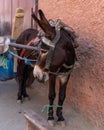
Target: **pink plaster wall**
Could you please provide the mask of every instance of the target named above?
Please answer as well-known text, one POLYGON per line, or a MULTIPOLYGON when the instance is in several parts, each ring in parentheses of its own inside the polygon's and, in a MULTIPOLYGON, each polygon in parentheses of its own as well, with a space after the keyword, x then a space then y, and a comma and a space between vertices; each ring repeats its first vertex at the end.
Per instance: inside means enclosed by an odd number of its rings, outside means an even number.
POLYGON ((67 100, 74 108, 82 113, 97 125, 99 128, 104 129, 104 0, 40 0, 39 3, 39 7, 43 10, 46 15, 46 17, 50 19, 50 18, 54 19, 59 18, 64 22, 70 26, 74 28, 79 35, 79 45, 80 45, 78 49, 76 49, 77 57, 78 59, 77 64, 74 69, 70 78, 67 91, 67 100))
POLYGON ((23 8, 25 13, 24 16, 25 16, 24 23, 24 29, 31 27, 31 9, 34 5, 33 6, 33 1, 31 0, 0 0, 0 35, 4 35, 9 34, 9 35, 11 34, 11 30, 12 26, 15 13, 17 8, 23 8))

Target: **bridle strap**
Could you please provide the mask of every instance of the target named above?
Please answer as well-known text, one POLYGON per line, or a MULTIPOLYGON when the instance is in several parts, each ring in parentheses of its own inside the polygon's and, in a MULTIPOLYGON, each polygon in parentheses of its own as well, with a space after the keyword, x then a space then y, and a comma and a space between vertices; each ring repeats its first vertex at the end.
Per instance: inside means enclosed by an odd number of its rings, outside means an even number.
POLYGON ((56 35, 54 39, 52 41, 47 38, 43 36, 41 38, 42 42, 47 45, 53 48, 55 48, 56 43, 59 41, 60 37, 60 29, 56 30, 56 35))
POLYGON ((57 42, 58 42, 60 38, 60 29, 57 29, 56 31, 56 35, 54 39, 53 38, 52 42, 55 46, 57 42))

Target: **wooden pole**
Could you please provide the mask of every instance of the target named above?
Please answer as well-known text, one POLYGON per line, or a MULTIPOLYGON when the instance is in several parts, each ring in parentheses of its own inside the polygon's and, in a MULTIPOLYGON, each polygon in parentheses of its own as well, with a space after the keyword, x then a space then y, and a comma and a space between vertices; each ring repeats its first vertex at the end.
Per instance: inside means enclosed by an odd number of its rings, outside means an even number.
POLYGON ((17 43, 9 43, 8 45, 13 47, 26 49, 35 50, 39 50, 38 47, 26 45, 21 44, 17 43))
MULTIPOLYGON (((33 19, 33 18, 31 16, 31 28, 33 28, 33 22, 34 24, 33 19)), ((31 15, 33 12, 33 8, 31 8, 31 15)))
POLYGON ((26 119, 26 130, 36 130, 33 125, 30 121, 26 119))
MULTIPOLYGON (((33 8, 31 8, 31 13, 35 13, 36 17, 38 13, 38 0, 34 0, 33 8)), ((31 27, 37 29, 37 23, 32 20, 34 19, 31 19, 31 27)))
POLYGON ((52 130, 50 126, 48 125, 46 120, 45 120, 36 113, 36 112, 29 110, 30 111, 26 111, 24 114, 26 121, 26 130, 52 130))

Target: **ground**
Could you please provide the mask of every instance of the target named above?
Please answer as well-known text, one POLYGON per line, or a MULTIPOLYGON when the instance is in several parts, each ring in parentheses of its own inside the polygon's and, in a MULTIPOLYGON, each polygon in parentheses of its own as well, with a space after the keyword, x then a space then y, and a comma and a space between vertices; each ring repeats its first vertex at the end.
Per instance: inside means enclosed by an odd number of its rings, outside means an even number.
MULTIPOLYGON (((35 81, 32 85, 32 87, 27 90, 31 98, 31 100, 30 101, 26 101, 22 104, 17 104, 16 102, 16 98, 18 86, 15 80, 10 80, 12 81, 0 82, 0 130, 26 130, 24 114, 24 111, 32 109, 30 110, 32 110, 36 112, 46 120, 47 118, 47 112, 41 113, 41 109, 44 105, 48 103, 47 94, 48 96, 48 88, 47 84, 41 84, 35 81)), ((66 119, 66 127, 64 128, 66 130, 98 130, 95 126, 82 115, 71 108, 71 107, 66 101, 64 105, 64 112, 63 112, 66 119)), ((63 129, 59 127, 61 126, 55 125, 54 130, 63 130, 63 129)), ((56 117, 55 118, 56 120, 56 117)))

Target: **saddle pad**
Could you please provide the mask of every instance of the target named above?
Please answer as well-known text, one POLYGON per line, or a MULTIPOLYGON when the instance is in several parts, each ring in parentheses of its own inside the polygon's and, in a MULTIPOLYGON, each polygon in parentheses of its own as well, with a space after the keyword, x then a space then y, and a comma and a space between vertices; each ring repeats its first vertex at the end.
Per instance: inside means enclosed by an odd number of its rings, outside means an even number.
POLYGON ((0 56, 0 81, 4 81, 10 79, 11 79, 16 76, 16 72, 12 71, 14 70, 14 57, 10 54, 8 53, 10 52, 7 52, 1 55, 0 56))

